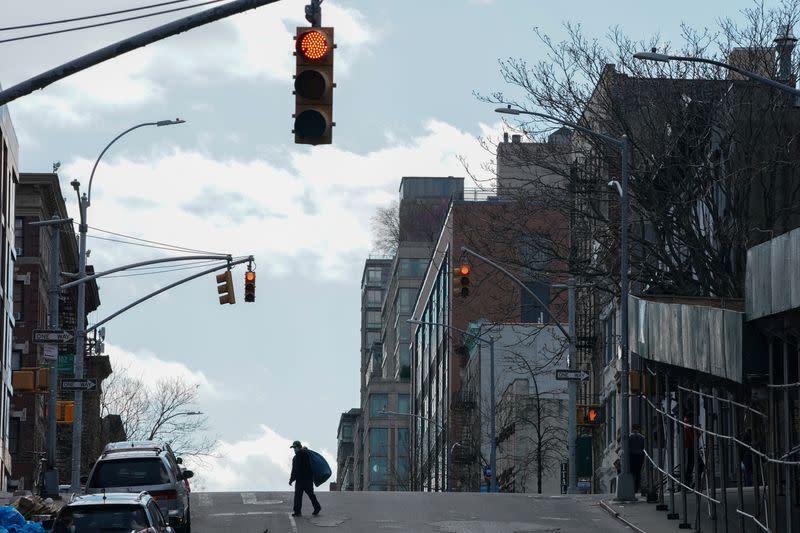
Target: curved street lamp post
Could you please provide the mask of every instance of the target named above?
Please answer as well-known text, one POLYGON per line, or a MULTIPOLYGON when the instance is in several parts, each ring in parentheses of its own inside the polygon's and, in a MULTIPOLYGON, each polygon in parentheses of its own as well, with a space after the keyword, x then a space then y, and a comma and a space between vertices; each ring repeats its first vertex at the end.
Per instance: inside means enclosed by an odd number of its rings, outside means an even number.
MULTIPOLYGON (((629 389, 628 289, 628 228, 629 208, 628 185, 628 159, 629 145, 626 135, 616 138, 547 114, 513 108, 509 106, 495 109, 497 113, 513 115, 530 115, 561 124, 570 128, 603 140, 618 147, 621 152, 621 173, 620 182, 611 182, 617 183, 620 196, 621 249, 620 282, 620 326, 621 370, 620 374, 621 384, 621 423, 622 445, 621 470, 617 477, 616 490, 616 500, 631 501, 636 499, 635 494, 634 480, 630 470, 629 436, 630 432, 629 389)), ((574 451, 576 431, 573 426, 576 413, 577 384, 570 380, 569 387, 570 404, 573 408, 570 413, 570 445, 574 451)), ((569 474, 572 480, 574 468, 569 474)))
MULTIPOLYGON (((154 126, 158 127, 185 123, 180 119, 141 123, 125 130, 108 143, 96 159, 89 179, 88 193, 80 194, 80 183, 77 179, 70 182, 78 197, 78 202, 80 215, 79 234, 79 265, 77 277, 77 301, 75 333, 75 355, 74 374, 76 379, 82 379, 84 375, 85 323, 85 283, 80 282, 86 275, 86 236, 88 227, 87 218, 87 210, 91 203, 91 188, 94 175, 100 160, 107 151, 115 142, 128 133, 136 129, 147 126, 154 126)), ((80 477, 82 436, 83 400, 82 391, 76 391, 74 402, 71 472, 71 491, 77 494, 80 490, 80 477)))

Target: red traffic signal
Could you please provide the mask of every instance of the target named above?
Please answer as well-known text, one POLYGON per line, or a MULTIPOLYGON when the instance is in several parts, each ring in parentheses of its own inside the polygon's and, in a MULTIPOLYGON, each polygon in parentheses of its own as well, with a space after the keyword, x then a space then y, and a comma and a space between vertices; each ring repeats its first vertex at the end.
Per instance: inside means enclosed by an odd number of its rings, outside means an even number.
POLYGON ((295 144, 332 144, 332 122, 333 82, 333 64, 334 56, 333 27, 308 28, 299 26, 296 31, 296 72, 294 78, 295 112, 293 116, 295 144))
POLYGON ((455 292, 463 298, 468 297, 469 293, 471 267, 468 262, 464 261, 463 260, 459 268, 455 269, 456 280, 455 287, 455 292))
POLYGON ((247 271, 245 274, 245 302, 255 302, 255 287, 256 275, 254 271, 247 271))

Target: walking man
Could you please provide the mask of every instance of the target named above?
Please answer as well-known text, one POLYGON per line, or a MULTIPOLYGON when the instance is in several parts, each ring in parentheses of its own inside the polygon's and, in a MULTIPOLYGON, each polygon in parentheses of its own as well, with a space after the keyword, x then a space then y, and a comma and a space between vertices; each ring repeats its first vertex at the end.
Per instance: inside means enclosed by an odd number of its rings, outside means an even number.
POLYGON ((294 506, 292 516, 301 516, 303 493, 307 494, 314 509, 312 515, 316 515, 320 512, 321 507, 314 493, 313 475, 311 465, 311 461, 308 452, 299 441, 294 441, 290 448, 294 449, 295 455, 292 462, 292 467, 289 484, 296 482, 295 487, 294 506))
POLYGON ((631 472, 634 476, 635 490, 638 493, 641 489, 641 475, 645 457, 644 453, 645 445, 645 439, 641 432, 641 426, 635 423, 632 427, 632 432, 629 436, 629 442, 630 464, 631 472))

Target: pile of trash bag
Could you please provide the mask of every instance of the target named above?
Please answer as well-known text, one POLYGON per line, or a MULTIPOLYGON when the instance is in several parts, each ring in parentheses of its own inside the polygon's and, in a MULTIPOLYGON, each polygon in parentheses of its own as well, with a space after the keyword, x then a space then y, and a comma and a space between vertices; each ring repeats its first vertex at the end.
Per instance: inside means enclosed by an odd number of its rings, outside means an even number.
POLYGON ((0 506, 0 533, 47 533, 41 523, 26 521, 24 517, 14 507, 8 506, 0 506))

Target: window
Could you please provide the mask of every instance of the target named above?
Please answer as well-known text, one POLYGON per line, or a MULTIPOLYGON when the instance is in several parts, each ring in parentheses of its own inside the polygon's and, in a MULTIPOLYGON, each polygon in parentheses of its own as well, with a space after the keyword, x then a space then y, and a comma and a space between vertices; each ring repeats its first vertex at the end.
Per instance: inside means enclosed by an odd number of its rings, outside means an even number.
POLYGON ((11 370, 19 370, 21 367, 22 357, 22 353, 19 351, 12 351, 11 358, 11 370))
POLYGON ((126 459, 106 461, 100 461, 96 466, 91 478, 87 483, 87 487, 92 488, 124 487, 150 485, 159 485, 171 483, 170 476, 162 461, 159 457, 140 459, 126 459))
POLYGON ((614 357, 616 345, 616 316, 613 312, 608 318, 604 320, 604 325, 603 329, 605 338, 605 360, 606 364, 610 364, 614 357))
POLYGON ((20 423, 20 419, 15 417, 11 417, 9 423, 9 449, 10 453, 15 454, 19 453, 19 443, 20 423))
POLYGON ((400 288, 398 292, 398 313, 410 313, 415 302, 417 295, 417 289, 413 288, 400 288))
POLYGON ((371 348, 373 344, 381 342, 381 336, 380 332, 374 331, 367 331, 366 336, 366 343, 365 348, 371 348))
MULTIPOLYGON (((521 306, 521 318, 523 322, 542 323, 547 323, 551 321, 551 318, 546 307, 544 307, 526 291, 522 291, 521 306)), ((550 301, 550 284, 546 281, 528 281, 524 283, 545 305, 549 305, 550 301)))
POLYGON ((345 442, 351 442, 353 435, 353 429, 352 425, 348 424, 343 424, 341 431, 340 439, 345 442))
MULTIPOLYGON (((133 505, 127 504, 108 504, 106 505, 97 505, 69 507, 62 512, 54 526, 54 531, 132 531, 147 530, 152 531, 143 507, 138 504, 133 505)), ((156 513, 153 517, 156 526, 163 528, 163 517, 155 504, 151 502, 147 505, 151 515, 154 515, 153 506, 156 513)))
POLYGON ((399 481, 404 482, 408 481, 410 453, 410 433, 408 428, 399 428, 397 431, 398 446, 397 467, 397 476, 399 481))
POLYGON ((154 500, 151 500, 148 504, 148 510, 151 515, 156 526, 162 528, 166 527, 163 516, 158 506, 154 500))
POLYGON ((15 239, 14 243, 16 250, 17 257, 24 255, 24 221, 22 217, 16 217, 14 225, 14 233, 15 239))
POLYGON ((382 280, 382 269, 378 268, 367 268, 367 281, 370 283, 380 283, 382 280))
POLYGON ((376 304, 377 306, 381 305, 383 296, 383 291, 376 289, 368 289, 367 292, 367 305, 375 306, 376 304))
POLYGON ((409 414, 410 412, 410 395, 406 394, 398 394, 398 413, 409 414))
POLYGON ((22 320, 24 317, 23 290, 23 284, 20 282, 15 282, 13 286, 13 306, 14 318, 17 320, 22 320))
POLYGON ((382 416, 381 413, 384 409, 388 408, 388 394, 382 393, 375 393, 370 395, 370 416, 382 416))
POLYGON ((388 475, 388 428, 370 428, 370 480, 374 482, 386 482, 388 475))
POLYGON ((367 317, 367 327, 381 327, 381 311, 367 311, 366 315, 367 317))
POLYGON ((415 258, 399 259, 398 273, 400 277, 420 278, 424 276, 429 262, 429 259, 415 258))

